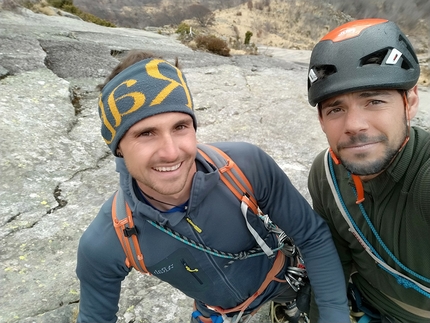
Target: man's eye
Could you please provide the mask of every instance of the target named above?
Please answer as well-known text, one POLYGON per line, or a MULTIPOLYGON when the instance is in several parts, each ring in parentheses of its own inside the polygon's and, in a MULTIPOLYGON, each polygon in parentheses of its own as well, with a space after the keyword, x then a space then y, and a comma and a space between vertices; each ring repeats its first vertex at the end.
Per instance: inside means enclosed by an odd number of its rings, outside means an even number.
POLYGON ((335 114, 341 111, 341 109, 339 108, 332 108, 327 110, 327 115, 334 114, 335 114))
POLYGON ((139 136, 146 137, 151 135, 151 132, 142 132, 142 134, 141 132, 139 136))

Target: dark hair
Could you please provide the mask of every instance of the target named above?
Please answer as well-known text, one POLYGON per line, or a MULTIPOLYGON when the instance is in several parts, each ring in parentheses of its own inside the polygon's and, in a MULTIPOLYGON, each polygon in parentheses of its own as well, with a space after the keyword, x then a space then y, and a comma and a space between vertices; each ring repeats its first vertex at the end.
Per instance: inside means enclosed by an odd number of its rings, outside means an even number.
MULTIPOLYGON (((109 81, 110 81, 117 75, 128 67, 140 61, 150 58, 158 58, 162 59, 162 57, 156 55, 151 52, 144 51, 142 50, 134 49, 129 51, 129 52, 117 66, 112 70, 111 74, 107 77, 103 83, 97 85, 96 90, 100 91, 104 88, 109 81)), ((178 58, 175 58, 175 67, 179 68, 178 58)))

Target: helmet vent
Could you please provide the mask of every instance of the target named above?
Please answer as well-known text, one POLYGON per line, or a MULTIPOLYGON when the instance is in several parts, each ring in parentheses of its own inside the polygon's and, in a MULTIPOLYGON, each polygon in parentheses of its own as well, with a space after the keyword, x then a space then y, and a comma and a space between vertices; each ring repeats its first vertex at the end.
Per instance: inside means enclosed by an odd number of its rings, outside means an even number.
POLYGON ((381 65, 388 52, 388 49, 384 49, 379 51, 378 51, 366 56, 361 59, 361 66, 373 64, 381 65))
POLYGON ((318 79, 321 79, 336 73, 337 71, 336 67, 333 65, 318 65, 320 66, 315 66, 313 69, 318 79))
MULTIPOLYGON (((415 54, 415 52, 409 41, 408 41, 401 35, 399 35, 399 42, 401 46, 404 46, 408 52, 412 54, 412 58, 415 60, 415 64, 419 64, 418 60, 415 54)), ((406 69, 413 68, 414 63, 412 62, 407 61, 404 59, 403 61, 402 68, 406 69), (403 65, 408 64, 405 66, 403 65)))
POLYGON ((401 66, 402 69, 408 70, 412 67, 410 63, 405 59, 403 59, 401 66))

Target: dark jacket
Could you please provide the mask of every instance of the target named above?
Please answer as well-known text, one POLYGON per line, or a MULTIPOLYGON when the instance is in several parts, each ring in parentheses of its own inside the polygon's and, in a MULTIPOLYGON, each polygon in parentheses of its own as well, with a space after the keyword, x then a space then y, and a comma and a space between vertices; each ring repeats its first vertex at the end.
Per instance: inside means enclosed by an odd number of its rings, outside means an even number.
MULTIPOLYGON (((275 260, 264 255, 236 261, 225 267, 229 260, 209 254, 187 245, 151 225, 147 219, 164 225, 195 241, 220 251, 236 253, 253 248, 257 244, 247 228, 240 209, 240 202, 220 180, 218 171, 198 154, 196 160, 198 170, 194 176, 187 212, 162 213, 140 200, 136 194, 136 184, 128 172, 122 159, 117 159, 117 169, 120 174, 120 184, 133 213, 139 241, 147 268, 155 276, 177 288, 190 297, 209 305, 232 308, 244 301, 258 289, 275 260), (189 218, 202 230, 200 234, 185 220, 189 218), (186 271, 187 267, 199 270, 186 271)), ((321 322, 349 322, 344 283, 340 278, 342 269, 327 226, 293 186, 288 178, 271 157, 255 146, 243 143, 219 143, 215 145, 228 154, 238 165, 252 184, 260 208, 295 241, 302 251, 310 279, 321 309, 321 322)), ((78 322, 115 322, 122 281, 131 270, 124 264, 125 256, 112 225, 111 211, 112 197, 103 206, 80 240, 78 255, 77 274, 81 283, 81 295, 78 322)), ((261 220, 253 214, 248 214, 248 220, 270 247, 277 247, 276 237, 267 233, 261 220)), ((251 310, 279 294, 280 283, 272 282, 261 296, 249 306, 251 310)), ((284 269, 278 277, 283 278, 284 269)))
MULTIPOLYGON (((418 128, 412 128, 409 142, 385 172, 363 184, 365 199, 362 204, 376 230, 390 251, 407 267, 425 277, 430 278, 430 258, 428 250, 430 243, 430 134, 418 128)), ((349 278, 352 264, 357 273, 354 277, 354 282, 368 301, 381 312, 389 315, 401 322, 420 323, 429 322, 429 318, 423 318, 411 313, 388 298, 390 297, 418 308, 430 311, 430 299, 411 288, 406 288, 398 284, 395 278, 378 266, 354 237, 339 210, 331 192, 324 169, 323 151, 313 163, 309 178, 309 187, 315 211, 328 222, 343 265, 346 282, 349 278)), ((392 267, 411 278, 415 278, 395 264, 372 233, 359 208, 353 188, 355 187, 346 170, 342 165, 334 165, 335 175, 344 201, 351 215, 367 239, 379 254, 392 267)), ((416 279, 420 283, 430 288, 429 283, 416 279)))

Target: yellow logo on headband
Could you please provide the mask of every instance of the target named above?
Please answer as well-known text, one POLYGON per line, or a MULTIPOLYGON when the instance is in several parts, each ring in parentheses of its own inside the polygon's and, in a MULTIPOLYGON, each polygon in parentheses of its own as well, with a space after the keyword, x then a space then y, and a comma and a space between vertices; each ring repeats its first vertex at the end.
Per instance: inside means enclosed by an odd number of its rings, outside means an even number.
POLYGON ((165 61, 161 60, 153 60, 146 65, 147 74, 155 78, 163 80, 170 81, 170 84, 166 86, 163 90, 161 90, 154 100, 151 102, 150 107, 162 103, 166 97, 168 97, 173 90, 179 86, 181 86, 184 90, 187 98, 187 102, 186 106, 192 109, 192 105, 191 96, 189 92, 188 88, 179 69, 174 68, 177 70, 177 75, 181 83, 180 83, 161 74, 159 70, 158 65, 163 62, 166 63, 165 61))
MULTIPOLYGON (((123 117, 136 111, 144 106, 146 101, 146 97, 145 94, 137 91, 124 94, 118 97, 115 97, 115 93, 121 86, 124 93, 124 86, 129 88, 136 84, 138 80, 130 79, 123 82, 113 89, 113 90, 108 96, 106 101, 108 110, 109 110, 114 120, 114 125, 109 121, 106 113, 101 94, 99 100, 99 106, 102 122, 111 134, 111 139, 104 138, 106 143, 109 144, 113 141, 116 135, 116 130, 121 124, 123 117), (118 109, 122 99, 133 99, 133 104, 126 111, 122 112, 118 109)), ((169 84, 160 90, 160 91, 150 103, 149 107, 162 104, 165 99, 179 86, 183 88, 187 101, 186 106, 192 109, 192 102, 190 93, 180 70, 170 65, 177 71, 177 75, 180 81, 167 77, 160 72, 159 65, 161 63, 169 64, 161 59, 154 59, 146 64, 145 68, 148 75, 152 78, 167 81, 169 81, 169 84)))

